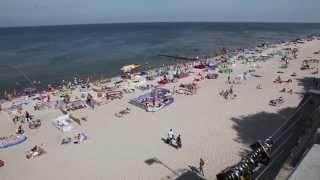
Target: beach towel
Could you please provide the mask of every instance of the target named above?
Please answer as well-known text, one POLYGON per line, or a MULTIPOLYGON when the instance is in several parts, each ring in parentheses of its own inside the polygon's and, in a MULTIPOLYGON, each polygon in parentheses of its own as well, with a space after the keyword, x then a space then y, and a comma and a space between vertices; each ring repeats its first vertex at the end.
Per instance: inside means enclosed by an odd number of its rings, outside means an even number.
POLYGON ((26 141, 27 137, 24 135, 11 135, 7 137, 0 137, 0 149, 5 148, 6 148, 22 143, 22 142, 26 141))
POLYGON ((205 65, 203 64, 198 64, 194 66, 194 68, 199 69, 204 69, 205 67, 205 65))
POLYGON ((30 101, 28 97, 29 96, 22 96, 18 98, 15 98, 12 103, 13 106, 20 106, 28 104, 30 101))

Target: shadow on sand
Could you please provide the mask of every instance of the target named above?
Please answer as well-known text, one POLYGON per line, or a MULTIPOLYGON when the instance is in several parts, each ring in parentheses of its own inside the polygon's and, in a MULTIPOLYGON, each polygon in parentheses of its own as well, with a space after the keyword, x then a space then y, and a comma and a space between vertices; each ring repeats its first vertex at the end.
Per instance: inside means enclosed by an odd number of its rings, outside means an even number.
MULTIPOLYGON (((234 122, 233 129, 235 129, 237 134, 237 138, 233 140, 246 145, 250 145, 258 140, 262 140, 272 135, 275 131, 277 129, 295 112, 296 108, 283 108, 276 113, 262 112, 258 112, 258 113, 245 116, 235 117, 230 119, 234 122)), ((298 86, 302 86, 304 91, 307 91, 311 89, 316 89, 319 87, 320 79, 312 77, 301 78, 303 79, 296 78, 298 86)), ((248 153, 248 149, 241 149, 240 153, 239 153, 242 157, 248 153)))
POLYGON ((171 173, 166 176, 160 179, 163 180, 206 180, 198 174, 199 172, 196 168, 192 166, 188 166, 188 168, 184 168, 175 170, 171 168, 167 165, 158 159, 159 158, 153 157, 155 158, 151 158, 144 161, 146 164, 150 166, 156 164, 160 165, 166 168, 171 173))
POLYGON ((173 143, 167 143, 167 140, 166 139, 162 137, 161 140, 166 144, 178 150, 179 148, 177 144, 172 142, 173 143))

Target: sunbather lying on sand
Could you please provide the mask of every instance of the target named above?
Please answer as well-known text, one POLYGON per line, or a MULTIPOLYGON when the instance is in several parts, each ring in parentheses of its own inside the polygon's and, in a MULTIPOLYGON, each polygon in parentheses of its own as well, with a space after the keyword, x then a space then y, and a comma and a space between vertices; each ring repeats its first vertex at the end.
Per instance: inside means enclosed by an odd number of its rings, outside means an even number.
POLYGON ((87 140, 88 137, 87 136, 85 133, 78 133, 78 134, 73 137, 74 138, 68 137, 62 139, 60 144, 62 145, 67 144, 69 144, 73 142, 75 144, 79 144, 79 143, 84 141, 87 140))
POLYGON ((28 159, 32 159, 41 155, 45 153, 46 153, 44 149, 37 145, 35 146, 31 149, 31 150, 26 153, 26 158, 28 159))
POLYGON ((285 80, 281 80, 281 77, 279 81, 279 78, 277 78, 272 82, 276 83, 280 83, 278 84, 285 83, 292 83, 292 79, 285 80))
POLYGON ((283 103, 284 103, 284 101, 283 97, 279 97, 279 98, 272 100, 270 100, 269 105, 273 106, 277 106, 283 103))
POLYGON ((29 128, 31 129, 35 129, 41 126, 41 122, 40 119, 36 119, 38 120, 32 121, 29 123, 29 128))
POLYGON ((127 108, 117 113, 115 113, 115 116, 120 118, 127 114, 129 114, 131 110, 130 108, 127 108))
POLYGON ((68 144, 72 142, 72 138, 70 137, 66 137, 68 138, 63 138, 61 142, 61 145, 68 144))
POLYGON ((293 77, 297 76, 298 75, 294 72, 290 75, 293 77))
POLYGON ((183 88, 180 88, 176 90, 176 93, 179 94, 189 95, 193 95, 194 93, 191 91, 187 89, 183 88))

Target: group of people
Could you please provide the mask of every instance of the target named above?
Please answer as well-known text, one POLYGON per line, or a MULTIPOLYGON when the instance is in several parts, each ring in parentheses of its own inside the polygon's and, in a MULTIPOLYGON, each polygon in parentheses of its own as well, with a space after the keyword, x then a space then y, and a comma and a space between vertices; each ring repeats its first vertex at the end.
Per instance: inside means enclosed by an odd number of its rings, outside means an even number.
POLYGON ((230 86, 230 88, 225 90, 222 90, 219 94, 225 98, 223 99, 229 99, 229 98, 233 99, 237 97, 237 96, 235 93, 234 95, 233 86, 230 86))
POLYGON ((167 143, 173 145, 173 141, 175 140, 176 146, 178 149, 182 147, 181 135, 179 134, 176 138, 175 135, 172 129, 171 128, 167 135, 166 142, 167 143))
MULTIPOLYGON (((27 110, 24 115, 25 116, 16 115, 13 119, 12 119, 15 124, 20 121, 23 123, 26 121, 26 122, 30 122, 32 120, 32 116, 27 110)), ((18 114, 21 114, 22 115, 21 110, 18 110, 18 114)))
MULTIPOLYGON (((30 124, 34 123, 33 122, 32 119, 33 119, 31 114, 27 111, 26 111, 23 119, 21 119, 17 116, 16 115, 13 119, 13 121, 16 125, 17 122, 21 121, 21 123, 25 123, 26 122, 30 124)), ((24 134, 25 131, 23 130, 22 125, 19 125, 16 131, 16 134, 24 134)))
POLYGON ((61 142, 61 145, 68 144, 70 144, 72 142, 75 144, 79 144, 84 141, 88 139, 87 135, 86 134, 81 132, 80 134, 79 132, 76 136, 75 135, 73 139, 70 137, 63 138, 61 142))
MULTIPOLYGON (((175 138, 175 134, 172 129, 170 129, 167 135, 166 142, 167 143, 173 145, 173 141, 175 140, 176 146, 177 148, 181 148, 182 146, 181 136, 180 134, 176 137, 175 138)), ((203 170, 205 162, 204 161, 202 158, 200 158, 199 167, 198 169, 200 174, 203 176, 204 176, 204 170, 203 170)))

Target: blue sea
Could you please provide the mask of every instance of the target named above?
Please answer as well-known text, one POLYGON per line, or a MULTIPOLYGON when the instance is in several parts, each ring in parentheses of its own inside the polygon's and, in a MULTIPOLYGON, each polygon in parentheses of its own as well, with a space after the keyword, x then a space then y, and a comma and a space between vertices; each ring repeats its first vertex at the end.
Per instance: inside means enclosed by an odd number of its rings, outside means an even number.
POLYGON ((159 54, 165 54, 185 56, 210 55, 225 47, 229 48, 252 47, 263 42, 273 43, 283 41, 291 40, 308 35, 316 33, 320 33, 320 24, 276 23, 125 23, 121 24, 104 24, 82 25, 58 26, 27 27, 9 28, 0 28, 0 94, 5 90, 20 89, 23 87, 28 86, 29 80, 41 81, 41 85, 58 82, 64 79, 71 79, 75 76, 82 77, 102 78, 114 76, 119 74, 119 70, 122 65, 130 63, 148 64, 156 66, 163 64, 173 63, 172 59, 156 56, 159 54))

